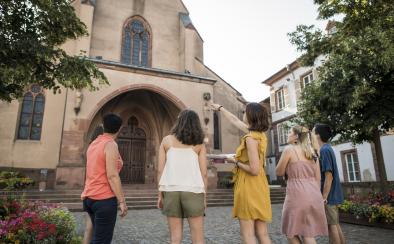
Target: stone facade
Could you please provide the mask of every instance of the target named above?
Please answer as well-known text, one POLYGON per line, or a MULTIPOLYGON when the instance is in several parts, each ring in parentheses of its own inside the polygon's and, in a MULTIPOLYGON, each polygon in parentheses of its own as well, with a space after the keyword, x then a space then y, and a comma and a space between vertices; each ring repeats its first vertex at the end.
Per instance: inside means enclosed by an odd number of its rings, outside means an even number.
POLYGON ((180 0, 169 1, 153 0, 119 0, 117 1, 72 1, 78 17, 86 24, 89 36, 67 42, 62 46, 69 54, 78 55, 82 52, 94 62, 107 77, 111 85, 100 87, 99 91, 91 92, 87 90, 76 91, 63 89, 61 94, 54 95, 51 91, 44 91, 45 99, 45 107, 40 140, 18 140, 18 128, 23 100, 0 104, 0 117, 3 122, 0 126, 0 168, 7 169, 13 168, 23 170, 33 177, 42 169, 49 169, 50 175, 47 179, 47 185, 57 188, 79 188, 83 186, 85 171, 85 152, 92 132, 101 122, 102 116, 110 112, 118 114, 122 117, 125 126, 143 131, 144 137, 135 139, 128 135, 118 141, 123 144, 126 155, 134 157, 133 146, 126 146, 135 142, 142 143, 143 153, 139 153, 143 175, 139 182, 146 184, 155 183, 158 147, 161 140, 168 133, 181 109, 191 108, 199 114, 208 139, 207 145, 210 152, 233 153, 239 141, 240 132, 226 121, 220 118, 220 148, 213 150, 213 112, 207 109, 205 97, 208 92, 214 102, 222 104, 236 114, 241 114, 245 104, 242 95, 206 66, 203 62, 203 40, 191 22, 188 11, 180 0), (149 38, 146 48, 137 58, 143 65, 124 62, 122 56, 125 51, 124 45, 128 45, 125 37, 129 21, 137 18, 143 24, 149 38), (129 124, 131 120, 135 121, 133 125, 129 124))

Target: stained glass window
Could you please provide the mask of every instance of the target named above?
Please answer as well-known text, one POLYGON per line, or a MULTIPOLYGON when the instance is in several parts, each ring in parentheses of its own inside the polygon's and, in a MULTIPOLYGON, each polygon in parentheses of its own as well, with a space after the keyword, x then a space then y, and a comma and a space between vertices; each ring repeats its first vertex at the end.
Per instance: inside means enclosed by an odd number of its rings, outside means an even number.
POLYGON ((32 85, 29 91, 25 93, 22 104, 17 138, 23 140, 40 140, 41 136, 41 133, 43 118, 45 103, 45 98, 42 92, 42 88, 37 85, 32 85))
POLYGON ((149 66, 149 58, 150 44, 151 46, 150 39, 150 34, 148 29, 146 23, 139 19, 131 19, 125 26, 123 32, 123 38, 122 49, 121 62, 127 64, 131 64, 139 66, 149 66))

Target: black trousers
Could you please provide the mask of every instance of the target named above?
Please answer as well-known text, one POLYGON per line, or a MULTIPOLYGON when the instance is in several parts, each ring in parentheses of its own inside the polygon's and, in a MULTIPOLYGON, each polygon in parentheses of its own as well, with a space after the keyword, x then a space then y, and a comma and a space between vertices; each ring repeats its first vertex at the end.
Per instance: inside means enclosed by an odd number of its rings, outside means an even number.
POLYGON ((83 206, 84 210, 88 213, 91 219, 93 226, 93 236, 91 244, 109 244, 111 243, 115 226, 117 214, 117 201, 116 197, 102 200, 94 200, 89 198, 83 199, 83 206))

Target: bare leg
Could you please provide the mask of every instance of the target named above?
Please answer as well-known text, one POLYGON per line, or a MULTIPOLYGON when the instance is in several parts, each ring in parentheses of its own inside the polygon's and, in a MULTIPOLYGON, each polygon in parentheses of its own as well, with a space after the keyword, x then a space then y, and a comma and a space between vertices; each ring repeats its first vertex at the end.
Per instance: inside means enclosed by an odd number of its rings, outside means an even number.
POLYGON ((288 243, 291 244, 302 244, 302 242, 298 236, 295 236, 291 238, 287 237, 288 243))
POLYGON ((93 227, 90 216, 87 213, 85 216, 85 229, 84 233, 83 244, 90 244, 91 240, 92 240, 93 232, 93 227))
POLYGON ((304 244, 316 244, 316 241, 314 237, 304 237, 303 240, 304 240, 304 244))
POLYGON ((243 242, 243 244, 256 244, 256 239, 254 225, 254 221, 252 220, 239 220, 240 224, 240 229, 243 242))
POLYGON ((337 226, 337 228, 339 235, 341 243, 342 244, 346 244, 345 238, 341 228, 339 224, 335 226, 337 226))
POLYGON ((170 233, 170 243, 173 244, 181 244, 182 239, 183 227, 183 219, 181 218, 171 217, 167 217, 170 233))
POLYGON ((269 236, 268 231, 267 223, 259 220, 257 220, 254 222, 255 232, 260 244, 271 244, 271 241, 269 236))
POLYGON ((338 230, 337 225, 329 225, 329 239, 331 244, 340 244, 341 242, 338 230))
POLYGON ((193 244, 205 244, 204 235, 204 217, 202 216, 200 217, 192 217, 188 218, 188 220, 190 228, 191 233, 192 241, 193 244))

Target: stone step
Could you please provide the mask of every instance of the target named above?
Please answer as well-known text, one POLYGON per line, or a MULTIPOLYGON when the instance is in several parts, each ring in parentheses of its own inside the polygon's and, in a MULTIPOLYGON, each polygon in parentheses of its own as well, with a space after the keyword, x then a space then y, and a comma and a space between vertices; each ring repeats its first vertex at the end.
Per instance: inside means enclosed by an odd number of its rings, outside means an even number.
MULTIPOLYGON (((75 202, 80 201, 80 196, 71 197, 67 196, 55 195, 57 196, 44 196, 46 197, 41 196, 31 197, 32 196, 26 197, 24 198, 27 200, 34 201, 38 201, 59 202, 75 202)), ((125 196, 126 200, 139 201, 151 200, 155 200, 157 199, 157 195, 140 196, 133 196, 127 195, 125 196)), ((208 194, 208 199, 216 198, 217 199, 233 199, 233 194, 220 195, 214 194, 208 194)), ((274 195, 271 194, 271 199, 284 199, 285 195, 284 194, 280 194, 274 195)))
MULTIPOLYGON (((36 195, 34 194, 43 195, 59 194, 64 195, 77 195, 81 194, 82 190, 81 189, 79 190, 52 190, 40 191, 36 190, 16 191, 0 191, 0 195, 36 195)), ((154 189, 127 189, 123 188, 125 194, 137 194, 144 193, 142 194, 149 193, 157 193, 157 190, 153 188, 154 189)), ((231 192, 234 190, 230 189, 209 189, 209 193, 224 193, 231 192)), ((285 188, 283 187, 280 188, 276 187, 272 187, 270 190, 271 193, 275 193, 277 192, 281 193, 285 192, 285 188)))
MULTIPOLYGON (((154 204, 136 205, 128 205, 128 209, 132 210, 147 209, 156 209, 157 207, 155 202, 154 204)), ((63 206, 68 208, 70 211, 75 212, 79 212, 83 211, 81 203, 70 203, 68 204, 63 204, 63 206)), ((209 202, 207 203, 208 207, 230 206, 233 206, 233 202, 231 201, 225 201, 221 202, 209 202)), ((284 202, 282 201, 271 201, 271 204, 281 204, 284 202)))
MULTIPOLYGON (((82 211, 82 202, 80 198, 81 190, 50 190, 42 192, 35 190, 31 190, 29 191, 0 191, 0 195, 10 195, 16 197, 23 197, 27 200, 36 201, 42 201, 59 204, 66 207, 72 211, 82 211)), ((151 188, 143 188, 143 186, 137 186, 137 188, 132 188, 128 186, 124 188, 124 192, 129 209, 137 210, 140 209, 156 209, 156 204, 158 191, 151 186, 151 188)), ((208 196, 207 203, 209 207, 220 206, 233 206, 233 189, 210 189, 207 194, 208 196)), ((285 188, 281 187, 271 187, 270 191, 271 203, 274 204, 283 203, 285 198, 285 188)))
MULTIPOLYGON (((0 192, 0 195, 21 196, 36 198, 45 197, 54 197, 58 196, 67 197, 75 197, 79 198, 81 194, 81 192, 74 193, 70 192, 65 193, 53 192, 23 192, 25 193, 18 192, 6 192, 2 191, 4 192, 0 192)), ((129 192, 125 191, 124 194, 128 196, 147 196, 152 195, 157 196, 158 192, 156 190, 152 190, 150 191, 131 191, 129 192)), ((224 195, 233 194, 233 190, 231 189, 232 190, 211 191, 211 189, 208 193, 208 195, 224 195)), ((285 191, 279 190, 271 190, 270 192, 271 196, 280 195, 285 194, 285 191)))

